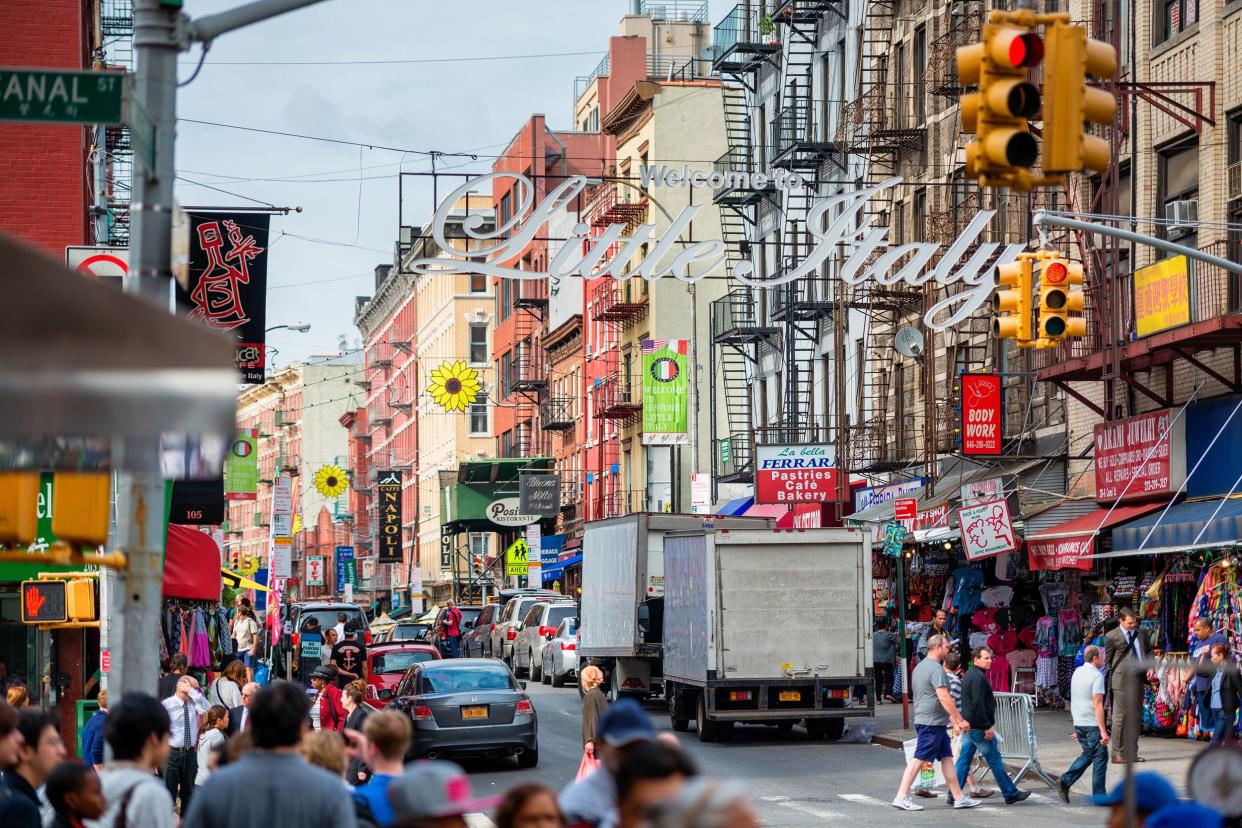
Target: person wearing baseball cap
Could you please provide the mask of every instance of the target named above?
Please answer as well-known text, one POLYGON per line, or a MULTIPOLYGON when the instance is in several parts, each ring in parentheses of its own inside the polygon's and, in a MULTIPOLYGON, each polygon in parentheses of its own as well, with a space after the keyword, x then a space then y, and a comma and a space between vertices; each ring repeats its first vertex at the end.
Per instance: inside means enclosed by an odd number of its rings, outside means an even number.
POLYGON ((649 717, 636 700, 624 698, 611 705, 600 718, 596 731, 595 751, 600 764, 595 772, 567 787, 559 796, 559 804, 568 826, 597 826, 615 821, 616 797, 616 774, 631 746, 654 741, 657 735, 649 717))
MULTIPOLYGON (((1141 825, 1151 815, 1165 807, 1178 804, 1179 800, 1178 795, 1172 784, 1159 773, 1152 771, 1142 771, 1134 774, 1137 816, 1141 825)), ((1109 792, 1099 796, 1092 797, 1090 801, 1097 806, 1110 807, 1110 812, 1107 824, 1108 828, 1123 828, 1125 824, 1125 784, 1122 780, 1109 792)))
POLYGON ((1224 823, 1223 816, 1214 809, 1195 802, 1180 802, 1176 804, 1165 806, 1148 817, 1144 824, 1145 828, 1221 828, 1224 823))
POLYGON ((392 824, 401 828, 467 828, 466 814, 490 810, 500 803, 501 797, 475 798, 472 794, 469 778, 459 766, 451 762, 439 760, 425 760, 409 764, 403 775, 389 783, 387 792, 395 819, 392 824))

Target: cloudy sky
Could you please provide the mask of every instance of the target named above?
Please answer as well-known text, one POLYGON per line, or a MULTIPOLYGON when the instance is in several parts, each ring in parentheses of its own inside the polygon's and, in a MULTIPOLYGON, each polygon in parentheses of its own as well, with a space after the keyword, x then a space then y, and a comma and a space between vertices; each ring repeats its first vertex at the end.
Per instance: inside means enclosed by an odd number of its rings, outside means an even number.
MULTIPOLYGON (((269 274, 268 324, 311 322, 308 334, 274 331, 268 341, 278 349, 277 363, 336 351, 339 336, 358 339, 352 320, 355 296, 371 293, 374 265, 389 261, 398 226, 398 173, 429 170, 428 156, 412 151, 476 152, 480 159, 443 158, 439 166, 484 172, 531 113, 544 113, 552 127, 569 127, 574 77, 592 72, 628 6, 627 0, 477 0, 439 3, 420 0, 331 0, 222 37, 213 45, 196 80, 180 90, 177 153, 179 202, 188 206, 255 206, 255 201, 303 211, 273 218, 269 274), (270 130, 374 145, 361 147, 251 131, 270 130), (190 122, 203 121, 252 128, 245 130, 190 122), (508 60, 481 58, 542 55, 508 60)), ((404 224, 423 224, 433 211, 430 177, 405 176, 404 224)), ((196 17, 239 5, 242 0, 191 0, 185 11, 196 17)), ((726 0, 710 0, 710 21, 719 21, 733 4, 726 0)), ((200 54, 197 49, 182 58, 181 78, 190 77, 200 54)))

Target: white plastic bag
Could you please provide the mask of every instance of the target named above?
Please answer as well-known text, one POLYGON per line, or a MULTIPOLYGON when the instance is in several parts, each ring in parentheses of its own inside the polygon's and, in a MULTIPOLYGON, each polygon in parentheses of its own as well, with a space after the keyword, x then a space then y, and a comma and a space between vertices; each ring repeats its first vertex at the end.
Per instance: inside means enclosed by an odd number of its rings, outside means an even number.
POLYGON ((879 722, 873 719, 855 719, 848 723, 842 736, 838 741, 839 743, 858 744, 867 744, 871 742, 874 735, 878 732, 879 722))
MULTIPOLYGON (((931 790, 947 784, 943 772, 941 762, 928 763, 924 762, 922 768, 911 789, 912 791, 923 790, 931 790)), ((917 744, 917 738, 903 742, 903 747, 907 763, 913 759, 917 744)))

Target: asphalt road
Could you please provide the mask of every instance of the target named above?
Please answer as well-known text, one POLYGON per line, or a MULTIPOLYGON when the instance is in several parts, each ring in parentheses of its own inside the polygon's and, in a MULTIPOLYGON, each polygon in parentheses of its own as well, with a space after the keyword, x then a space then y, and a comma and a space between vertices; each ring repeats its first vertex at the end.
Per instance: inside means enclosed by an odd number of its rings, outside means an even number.
MULTIPOLYGON (((737 727, 732 742, 700 744, 692 726, 688 733, 675 734, 703 773, 742 782, 767 826, 814 826, 823 824, 892 825, 899 823, 989 827, 1011 825, 1014 819, 1050 827, 1104 825, 1104 811, 1084 804, 1078 796, 1068 807, 1042 782, 1023 783, 1034 793, 1026 802, 1007 807, 995 794, 985 805, 972 810, 951 812, 944 800, 915 800, 928 807, 921 813, 902 812, 890 807, 904 763, 900 752, 883 746, 809 742, 801 726, 786 735, 767 727, 737 727)), ((528 686, 539 720, 540 760, 538 768, 519 771, 514 760, 466 762, 476 796, 499 794, 521 781, 537 781, 559 791, 574 779, 581 758, 579 694, 573 685, 558 690, 534 682, 528 686)), ((647 707, 658 730, 671 729, 662 704, 656 701, 647 707)))

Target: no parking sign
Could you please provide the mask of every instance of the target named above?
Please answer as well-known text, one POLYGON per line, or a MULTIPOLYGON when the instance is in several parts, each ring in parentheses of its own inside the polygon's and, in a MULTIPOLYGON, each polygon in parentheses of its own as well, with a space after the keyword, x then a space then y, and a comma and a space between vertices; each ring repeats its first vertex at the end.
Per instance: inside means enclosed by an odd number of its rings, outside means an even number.
POLYGON ((124 277, 128 271, 128 247, 92 246, 66 246, 65 251, 65 263, 67 267, 89 277, 120 288, 124 277))

